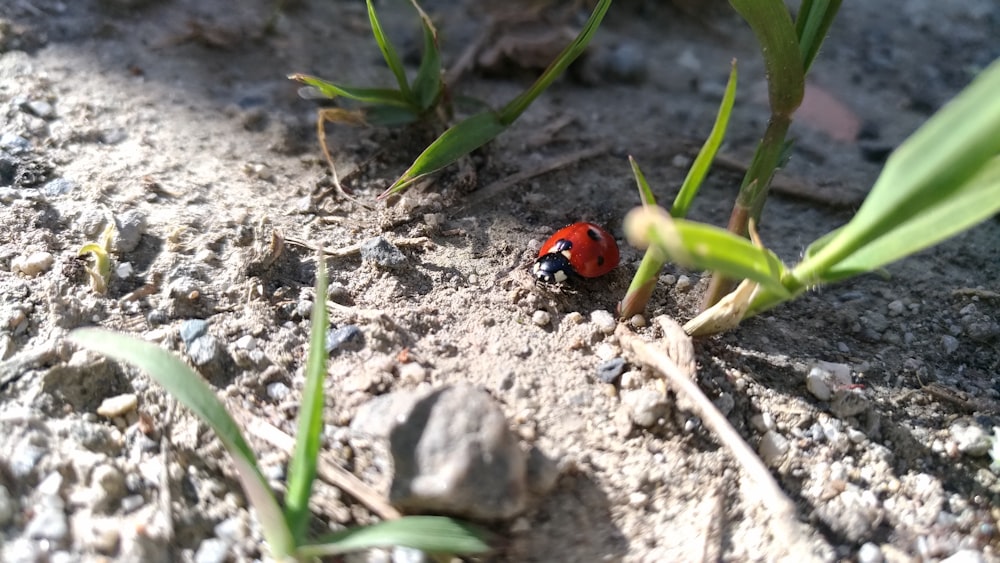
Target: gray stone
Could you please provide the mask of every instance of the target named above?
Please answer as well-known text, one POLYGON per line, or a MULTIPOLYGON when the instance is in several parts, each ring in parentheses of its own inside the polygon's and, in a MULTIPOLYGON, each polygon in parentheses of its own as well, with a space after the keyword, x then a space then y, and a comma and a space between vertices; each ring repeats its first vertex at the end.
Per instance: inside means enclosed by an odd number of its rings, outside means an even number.
POLYGON ((624 359, 620 357, 615 357, 598 365, 596 370, 598 380, 604 383, 610 384, 619 378, 623 372, 626 364, 624 359))
POLYGON ((209 364, 218 355, 220 347, 216 338, 211 335, 204 335, 193 340, 187 347, 187 353, 193 364, 197 366, 203 366, 209 364))
POLYGON ((118 254, 130 252, 138 246, 142 236, 146 229, 146 223, 147 219, 145 214, 137 210, 129 210, 119 214, 116 218, 116 233, 111 245, 118 254))
POLYGON ((196 339, 206 334, 207 332, 208 325, 207 321, 199 319, 190 319, 184 321, 181 325, 179 331, 180 336, 185 345, 189 345, 196 339))
POLYGON ((12 521, 17 509, 16 501, 12 497, 8 489, 0 483, 0 529, 6 526, 12 521))
POLYGON ((764 463, 770 467, 775 467, 781 463, 788 451, 790 446, 788 439, 776 431, 772 430, 766 432, 761 438, 758 447, 758 452, 764 463))
POLYGON ((329 330, 326 336, 326 349, 329 354, 337 350, 343 350, 347 351, 358 350, 364 347, 364 334, 358 326, 354 325, 346 325, 338 328, 329 330))
POLYGON ((73 191, 77 188, 77 185, 73 182, 64 178, 57 178, 48 182, 42 186, 41 190, 44 195, 48 197, 54 197, 64 195, 73 191))
POLYGON ((35 508, 34 515, 27 525, 25 531, 28 537, 36 539, 43 539, 61 543, 67 538, 69 531, 69 524, 60 499, 55 497, 46 502, 39 503, 35 508))
POLYGON ((208 538, 200 543, 194 558, 195 563, 226 563, 230 547, 229 542, 216 538, 208 538))
POLYGON ((390 492, 390 502, 406 512, 438 512, 479 520, 508 519, 522 512, 527 503, 526 459, 500 408, 489 394, 468 384, 436 389, 419 397, 405 417, 397 419, 398 424, 388 433, 395 469, 390 492))
POLYGON ((37 251, 27 255, 23 255, 16 258, 11 261, 11 270, 16 273, 20 272, 26 276, 33 277, 45 272, 49 270, 54 262, 54 257, 51 252, 41 251, 37 251))
POLYGON ((858 559, 858 563, 882 563, 884 559, 883 555, 879 546, 871 542, 867 542, 860 547, 857 554, 858 559))
POLYGON ((667 415, 668 407, 665 398, 661 393, 646 389, 638 389, 623 394, 623 403, 628 407, 630 416, 634 424, 641 427, 648 428, 656 424, 658 420, 667 415))
POLYGON ((363 242, 360 250, 361 256, 363 261, 373 263, 381 267, 388 268, 396 268, 404 264, 407 260, 406 256, 394 245, 382 237, 374 237, 363 242))

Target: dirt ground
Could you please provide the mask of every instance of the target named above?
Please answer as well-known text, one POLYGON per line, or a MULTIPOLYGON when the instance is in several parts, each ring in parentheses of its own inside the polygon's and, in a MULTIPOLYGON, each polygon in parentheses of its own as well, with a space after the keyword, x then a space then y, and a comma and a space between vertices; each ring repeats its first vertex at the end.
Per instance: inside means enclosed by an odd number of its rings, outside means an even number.
MULTIPOLYGON (((335 191, 314 134, 315 101, 301 98, 287 75, 298 71, 357 85, 389 84, 360 1, 295 2, 280 12, 269 2, 3 0, 0 15, 0 380, 0 558, 7 561, 250 560, 262 558, 261 537, 217 441, 143 376, 73 350, 63 339, 70 328, 93 325, 123 330, 183 351, 181 326, 204 318, 219 347, 201 370, 231 406, 292 433, 313 301, 314 253, 295 241, 345 251, 329 260, 333 326, 358 325, 364 347, 333 357, 328 378, 328 446, 362 479, 383 487, 375 450, 344 436, 360 404, 393 390, 470 381, 488 390, 501 404, 520 437, 559 461, 558 486, 515 521, 489 524, 507 539, 498 561, 582 561, 775 560, 788 539, 772 534, 769 512, 729 453, 690 412, 674 407, 650 429, 633 425, 622 397, 656 378, 626 355, 601 321, 622 296, 642 254, 622 240, 621 218, 639 202, 626 157, 634 154, 662 202, 671 199, 712 122, 732 58, 740 62, 739 94, 724 153, 746 162, 767 120, 762 67, 751 33, 726 6, 623 1, 612 6, 583 71, 556 83, 505 133, 473 158, 477 182, 469 188, 452 169, 388 207, 373 201, 428 141, 414 131, 328 127, 334 158, 354 199, 335 191), (542 241, 558 228, 581 219, 605 224, 622 245, 622 265, 612 274, 556 292, 533 286, 527 270, 542 241), (92 290, 78 248, 98 238, 109 216, 119 223, 113 279, 104 295, 92 290), (576 152, 604 145, 606 150, 560 170, 491 193, 493 183, 576 152), (363 259, 349 247, 379 235, 396 244, 406 259, 390 269, 363 259), (136 393, 139 406, 112 419, 96 413, 104 398, 136 393), (599 381, 598 366, 623 356, 625 372, 614 386, 599 381), (269 247, 275 232, 286 238, 280 255, 269 247)), ((997 561, 1000 484, 990 468, 988 437, 999 424, 1000 222, 995 220, 888 268, 891 276, 865 276, 814 292, 752 320, 728 334, 696 342, 700 386, 754 449, 768 434, 765 458, 807 528, 815 559, 871 561, 997 561), (818 360, 847 365, 865 408, 847 413, 809 393, 805 377, 818 360)), ((830 124, 798 122, 785 179, 806 194, 775 193, 767 205, 760 235, 789 264, 817 237, 846 222, 879 172, 884 156, 1000 53, 1000 5, 992 0, 847 2, 810 74, 813 87, 850 109, 830 124)), ((429 1, 449 65, 486 30, 501 7, 429 1)), ((645 317, 692 318, 707 278, 669 265, 645 317)), ((531 69, 469 70, 453 89, 499 107, 531 83, 531 69)), ((742 173, 717 166, 692 211, 693 218, 725 225, 742 173)), ((416 20, 404 2, 391 1, 381 11, 408 61, 420 45, 416 20)), ((363 505, 326 487, 318 517, 340 526, 372 521, 363 505)), ((524 25, 540 31, 581 25, 587 13, 558 8, 524 25)), ((266 472, 280 481, 285 455, 255 439, 266 472)), ((658 335, 649 321, 634 330, 652 339, 658 335)))

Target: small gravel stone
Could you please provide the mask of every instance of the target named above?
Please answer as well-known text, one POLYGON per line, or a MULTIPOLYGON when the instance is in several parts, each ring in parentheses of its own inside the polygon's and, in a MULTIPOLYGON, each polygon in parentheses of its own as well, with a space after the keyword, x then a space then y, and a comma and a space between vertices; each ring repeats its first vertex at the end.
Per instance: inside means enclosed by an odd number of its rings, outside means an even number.
POLYGON ((121 508, 124 513, 128 514, 140 508, 145 504, 145 500, 143 496, 139 494, 125 496, 121 502, 121 508))
POLYGON ((123 416, 135 410, 138 404, 137 395, 129 393, 104 399, 96 411, 98 415, 111 419, 116 417, 123 416))
POLYGON ((241 337, 234 342, 235 346, 240 349, 248 351, 256 350, 256 340, 253 336, 248 334, 241 337))
POLYGON ((645 317, 641 314, 636 314, 629 319, 630 324, 634 327, 639 328, 647 326, 647 321, 645 317))
POLYGON ((26 102, 22 106, 23 110, 37 117, 44 119, 48 119, 54 117, 54 108, 51 103, 43 100, 35 100, 26 102))
POLYGON ((623 403, 628 407, 631 418, 634 424, 641 427, 648 428, 656 424, 658 420, 667 414, 668 406, 662 394, 655 391, 644 389, 639 389, 623 393, 623 403))
POLYGON ((391 556, 391 563, 428 563, 431 561, 425 553, 419 549, 397 546, 392 549, 391 556))
POLYGON ((769 430, 762 436, 758 445, 758 453, 765 464, 771 467, 775 467, 779 465, 789 450, 790 445, 788 439, 778 432, 773 430, 769 430))
POLYGON ((958 339, 953 336, 949 335, 941 335, 941 343, 947 355, 951 355, 958 349, 959 345, 958 339))
POLYGON ((607 335, 611 334, 615 331, 617 324, 613 315, 605 310, 596 310, 591 313, 591 321, 599 331, 607 335))
POLYGON ((284 382, 274 382, 266 385, 266 392, 269 398, 277 402, 285 400, 290 394, 290 388, 284 382))
POLYGON ((338 328, 329 330, 326 337, 326 349, 329 354, 337 350, 351 351, 358 350, 364 347, 364 335, 361 329, 355 325, 346 325, 338 328))
POLYGON ((618 379, 623 372, 626 364, 624 359, 620 357, 616 357, 601 363, 597 367, 597 376, 598 380, 604 383, 611 384, 618 379))
POLYGON ((881 563, 885 560, 879 546, 871 542, 867 542, 860 547, 857 555, 858 559, 858 563, 881 563))
POLYGON ((409 362, 400 366, 398 370, 400 380, 411 385, 415 385, 424 382, 427 377, 427 369, 417 362, 409 362))
POLYGON ((686 275, 681 275, 676 279, 675 287, 678 291, 683 293, 689 291, 693 286, 691 279, 686 275))
POLYGON ((197 366, 203 366, 208 364, 213 361, 219 352, 219 345, 217 340, 214 336, 206 334, 193 340, 186 348, 187 353, 193 364, 197 366))
POLYGON ((146 216, 143 212, 136 210, 129 210, 119 214, 116 218, 116 233, 112 242, 112 247, 117 253, 121 254, 131 252, 138 246, 142 236, 145 232, 147 224, 147 220, 146 216))
POLYGON ((226 563, 230 547, 230 543, 224 540, 216 538, 209 538, 202 541, 198 548, 194 558, 195 563, 226 563))
POLYGON ((603 66, 608 78, 630 84, 640 84, 645 79, 647 70, 646 65, 646 56, 642 49, 637 43, 626 42, 614 47, 607 56, 606 62, 603 66))
POLYGON ((42 186, 41 190, 44 195, 48 197, 55 197, 67 194, 76 189, 77 185, 73 182, 64 178, 57 178, 46 183, 42 186))
MULTIPOLYGON (((906 310, 904 303, 900 300, 894 300, 888 304, 887 308, 889 312, 890 316, 898 316, 904 314, 906 310)), ((875 545, 873 544, 864 544, 867 545, 875 545)))
POLYGON ((11 270, 15 273, 21 273, 29 277, 34 277, 49 270, 54 262, 54 257, 51 253, 43 251, 38 251, 27 255, 23 255, 16 258, 11 261, 11 270))
POLYGON ((398 248, 383 237, 376 237, 367 240, 362 243, 360 251, 362 260, 366 262, 373 263, 380 267, 392 269, 400 266, 406 263, 406 257, 398 248))
POLYGON ((764 433, 775 428, 774 417, 768 412, 757 414, 751 417, 751 423, 758 432, 764 433))
POLYGON ((978 551, 969 549, 963 549, 946 558, 941 560, 940 563, 983 563, 987 560, 983 556, 983 554, 978 551))
POLYGON ((540 327, 544 327, 549 325, 551 321, 551 317, 549 313, 543 310, 538 310, 533 313, 532 318, 532 323, 540 327))
POLYGON ((855 416, 864 412, 870 408, 870 402, 868 398, 862 391, 854 389, 843 389, 835 392, 833 398, 830 403, 830 412, 841 419, 855 416))
POLYGON ((822 401, 831 401, 835 390, 851 385, 850 365, 820 361, 815 363, 806 377, 806 385, 808 390, 818 399, 822 401))
POLYGON ((49 497, 48 501, 44 501, 34 507, 35 513, 25 528, 25 532, 28 537, 36 539, 43 539, 55 542, 61 543, 67 538, 69 531, 68 519, 63 509, 62 502, 58 497, 49 497))
POLYGON ((190 319, 184 321, 181 325, 179 331, 181 339, 186 346, 190 346, 193 341, 207 333, 208 324, 207 321, 199 319, 190 319))
POLYGON ((984 456, 988 453, 992 446, 992 442, 991 438, 981 427, 974 425, 968 426, 960 424, 953 424, 949 429, 952 438, 955 442, 959 451, 968 455, 975 456, 984 456))
POLYGON ((577 325, 581 324, 584 320, 584 316, 577 311, 573 311, 566 314, 563 318, 563 322, 564 322, 570 325, 577 325))

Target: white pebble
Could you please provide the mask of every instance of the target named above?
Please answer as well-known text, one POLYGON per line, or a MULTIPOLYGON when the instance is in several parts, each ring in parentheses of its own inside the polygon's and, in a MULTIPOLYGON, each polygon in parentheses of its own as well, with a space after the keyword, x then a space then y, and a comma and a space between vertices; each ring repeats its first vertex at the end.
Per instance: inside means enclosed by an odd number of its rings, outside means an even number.
POLYGON ((768 431, 762 436, 758 445, 758 453, 766 465, 773 467, 780 463, 789 449, 789 440, 776 431, 768 431))
POLYGON ((423 366, 416 362, 412 362, 401 365, 399 368, 399 377, 403 382, 414 385, 424 382, 427 376, 427 370, 423 366))
POLYGON ((851 385, 850 366, 842 364, 821 361, 817 361, 806 377, 806 385, 808 390, 818 399, 822 401, 829 401, 836 390, 851 385))
POLYGON ((236 340, 235 344, 237 348, 244 350, 251 351, 256 349, 256 340, 253 336, 248 334, 243 336, 236 340))
POLYGON ((543 310, 538 310, 533 313, 532 318, 532 322, 539 327, 543 327, 549 325, 551 318, 549 313, 543 310))
POLYGON ((677 278, 675 288, 680 292, 687 292, 692 288, 693 284, 690 278, 686 275, 682 275, 677 278))
POLYGON ((609 335, 613 333, 617 325, 615 318, 611 313, 603 310, 596 310, 591 313, 591 321, 597 328, 601 332, 609 335))
POLYGON ((97 414, 107 418, 113 418, 124 415, 136 409, 138 404, 136 395, 130 393, 104 399, 97 410, 97 414))
POLYGON ((133 266, 128 262, 124 262, 117 265, 115 272, 117 278, 122 279, 126 279, 132 276, 133 270, 133 266))
POLYGON ((54 256, 48 252, 41 251, 34 252, 29 255, 22 255, 12 260, 11 264, 11 268, 14 273, 21 273, 29 277, 33 277, 45 272, 50 268, 54 262, 54 256))
POLYGON ((566 314, 563 319, 565 322, 571 325, 578 325, 580 324, 585 320, 582 314, 576 311, 573 311, 566 314))
POLYGON ((646 319, 642 314, 637 314, 630 318, 630 322, 632 326, 638 328, 645 327, 647 323, 646 319))

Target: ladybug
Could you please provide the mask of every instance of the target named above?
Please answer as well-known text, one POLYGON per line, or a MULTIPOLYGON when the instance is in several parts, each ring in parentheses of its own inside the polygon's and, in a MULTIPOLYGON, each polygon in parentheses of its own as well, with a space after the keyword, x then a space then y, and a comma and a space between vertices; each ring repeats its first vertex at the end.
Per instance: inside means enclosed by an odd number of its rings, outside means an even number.
POLYGON ((613 236, 600 226, 586 222, 578 222, 559 230, 542 245, 539 254, 532 267, 532 273, 538 281, 549 283, 562 283, 573 275, 589 278, 597 277, 608 273, 618 265, 620 256, 617 244, 613 236))

